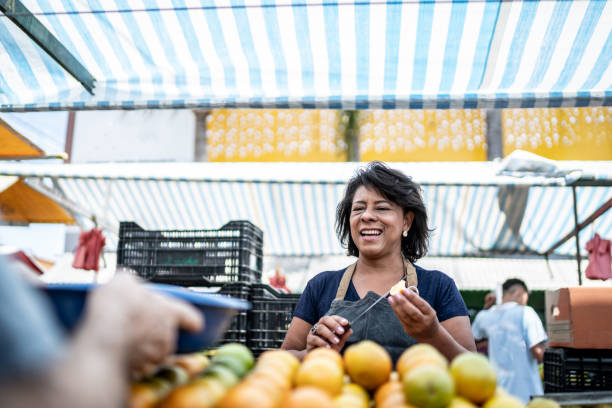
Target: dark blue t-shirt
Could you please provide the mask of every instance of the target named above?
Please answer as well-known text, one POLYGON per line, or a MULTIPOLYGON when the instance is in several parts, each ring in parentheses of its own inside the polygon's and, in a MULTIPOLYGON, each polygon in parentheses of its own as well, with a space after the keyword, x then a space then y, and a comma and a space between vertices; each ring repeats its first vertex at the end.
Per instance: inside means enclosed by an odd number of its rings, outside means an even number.
MULTIPOLYGON (((453 280, 443 272, 432 270, 426 270, 414 264, 416 270, 418 282, 419 295, 428 302, 436 312, 440 322, 456 316, 468 316, 468 310, 453 280)), ((335 271, 328 271, 320 273, 310 280, 302 294, 293 315, 300 318, 309 323, 313 324, 326 314, 336 296, 337 290, 345 269, 335 271)), ((356 301, 360 299, 351 280, 344 300, 351 301, 356 301)))

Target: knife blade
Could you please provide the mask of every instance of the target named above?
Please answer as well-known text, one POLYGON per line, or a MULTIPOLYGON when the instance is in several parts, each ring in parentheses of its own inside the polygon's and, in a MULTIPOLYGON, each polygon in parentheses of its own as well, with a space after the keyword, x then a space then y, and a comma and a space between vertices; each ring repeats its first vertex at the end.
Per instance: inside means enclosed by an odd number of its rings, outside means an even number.
MULTIPOLYGON (((379 298, 367 308, 353 319, 349 323, 349 327, 351 327, 353 323, 359 319, 363 316, 382 300, 386 298, 390 295, 391 289, 390 290, 379 298)), ((417 295, 419 294, 418 289, 418 288, 414 286, 407 287, 414 291, 417 295)), ((399 283, 405 281, 405 277, 398 282, 399 283)), ((393 286, 397 285, 397 283, 394 285, 393 286)))

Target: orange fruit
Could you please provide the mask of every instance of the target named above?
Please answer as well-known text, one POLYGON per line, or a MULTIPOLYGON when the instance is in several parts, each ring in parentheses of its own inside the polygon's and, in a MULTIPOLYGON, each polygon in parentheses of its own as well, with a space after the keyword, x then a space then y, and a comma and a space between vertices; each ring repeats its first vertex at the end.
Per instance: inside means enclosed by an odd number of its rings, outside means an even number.
POLYGON ((495 396, 490 399, 484 403, 483 408, 523 408, 526 406, 520 400, 512 396, 508 395, 504 395, 500 396, 495 396))
POLYGON ((480 404, 491 398, 495 394, 497 377, 494 368, 487 358, 481 354, 470 352, 458 355, 452 362, 450 366, 450 372, 454 380, 457 395, 464 397, 477 404, 480 404))
POLYGON ((193 353, 185 355, 175 356, 171 359, 169 364, 178 366, 184 369, 191 378, 195 377, 197 375, 206 369, 210 363, 210 359, 202 353, 193 353))
POLYGON ((376 406, 382 403, 389 395, 399 393, 403 396, 403 389, 402 384, 398 381, 388 381, 379 387, 376 391, 374 395, 374 401, 376 406))
POLYGON ((218 401, 222 398, 225 393, 225 389, 222 384, 214 380, 208 379, 203 379, 188 385, 182 386, 174 389, 164 400, 159 408, 193 408, 191 407, 205 408, 214 407, 218 401))
POLYGON ((298 370, 295 379, 295 386, 313 386, 326 392, 333 397, 340 393, 344 382, 344 373, 333 360, 318 358, 314 358, 302 364, 298 370))
MULTIPOLYGON (((264 408, 275 408, 278 402, 277 398, 271 395, 263 388, 256 386, 241 383, 237 386, 229 390, 216 407, 219 408, 249 408, 253 407, 264 408)), ((193 407, 198 407, 200 406, 194 405, 193 407)))
POLYGON ((261 364, 265 363, 269 361, 282 361, 294 371, 300 366, 300 362, 298 358, 288 351, 279 349, 277 350, 270 350, 266 351, 260 355, 257 361, 257 364, 261 364))
POLYGON ((370 397, 367 391, 361 386, 357 384, 353 383, 349 383, 342 386, 341 394, 348 394, 356 396, 367 404, 369 404, 370 397))
POLYGON ((155 406, 159 399, 160 399, 159 392, 149 384, 143 383, 135 383, 131 385, 130 389, 128 406, 131 408, 147 408, 155 406))
POLYGON ((281 405, 281 408, 334 408, 332 399, 329 394, 317 388, 308 386, 299 387, 292 391, 285 399, 281 405))
POLYGON ((306 354, 303 360, 303 364, 313 358, 323 358, 330 359, 334 361, 344 370, 344 362, 341 354, 336 351, 335 350, 323 347, 319 347, 314 349, 306 354))
POLYGON ((284 377, 292 381, 294 378, 298 368, 299 368, 299 360, 296 359, 297 364, 290 362, 284 357, 280 355, 274 356, 269 356, 263 360, 258 361, 258 362, 254 369, 255 371, 262 370, 262 369, 276 371, 284 377))
POLYGON ((403 377, 416 367, 427 364, 439 366, 440 367, 446 369, 448 365, 446 358, 436 349, 432 346, 428 344, 423 343, 412 346, 403 352, 397 362, 396 369, 400 376, 403 377))
POLYGON ((344 359, 346 370, 352 381, 362 386, 366 389, 372 391, 388 380, 392 369, 392 363, 390 355, 383 347, 372 341, 366 340, 352 345, 347 348, 344 354, 344 359))
MULTIPOLYGON (((531 401, 527 404, 527 408, 561 408, 559 404, 554 400, 547 398, 538 397, 530 400, 531 401)), ((612 405, 608 404, 600 404, 595 407, 598 408, 607 408, 612 407, 612 405)))
POLYGON ((292 385, 292 380, 281 372, 275 371, 273 367, 261 367, 253 372, 247 377, 246 381, 253 381, 261 379, 273 384, 278 388, 282 390, 289 390, 292 385))
POLYGON ((333 404, 334 408, 369 408, 369 403, 364 401, 356 395, 352 394, 340 394, 333 399, 333 404))
POLYGON ((385 399, 383 399, 380 403, 375 405, 376 408, 395 408, 400 407, 406 405, 406 400, 403 392, 391 393, 387 395, 385 399))
MULTIPOLYGON (((468 400, 462 397, 456 396, 454 397, 453 397, 450 403, 447 407, 448 408, 478 408, 475 404, 468 400)), ((561 407, 556 407, 559 408, 561 407)))

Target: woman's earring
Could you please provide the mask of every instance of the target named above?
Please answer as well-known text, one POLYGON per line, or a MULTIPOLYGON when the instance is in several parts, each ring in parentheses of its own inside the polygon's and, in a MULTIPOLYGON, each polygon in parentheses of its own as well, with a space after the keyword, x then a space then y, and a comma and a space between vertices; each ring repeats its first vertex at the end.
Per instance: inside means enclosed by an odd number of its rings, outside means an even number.
POLYGON ((408 230, 404 230, 402 234, 404 236, 402 237, 407 237, 408 235, 408 230))

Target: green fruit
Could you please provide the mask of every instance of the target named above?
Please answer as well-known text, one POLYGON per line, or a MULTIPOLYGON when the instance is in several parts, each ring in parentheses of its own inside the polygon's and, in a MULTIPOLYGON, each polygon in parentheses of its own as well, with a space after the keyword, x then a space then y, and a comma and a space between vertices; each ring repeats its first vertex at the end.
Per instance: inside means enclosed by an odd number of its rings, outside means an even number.
POLYGON ((241 360, 248 371, 254 366, 254 359, 253 355, 249 349, 245 346, 241 344, 237 343, 230 343, 220 346, 217 351, 213 360, 221 357, 228 356, 241 360))
POLYGON ((412 369, 403 379, 403 389, 407 403, 423 408, 442 408, 447 406, 450 402, 454 394, 454 383, 452 378, 446 369, 433 365, 424 365, 412 369))
POLYGON ((161 366, 157 371, 154 376, 154 378, 164 379, 171 383, 174 386, 183 385, 189 381, 189 376, 185 370, 181 367, 177 366, 161 366))
POLYGON ((142 382, 148 385, 159 395, 164 395, 168 393, 173 387, 171 383, 167 379, 155 377, 151 377, 142 382))
POLYGON ((228 356, 219 356, 214 359, 211 365, 217 365, 224 366, 230 370, 239 378, 243 378, 250 369, 245 365, 244 361, 234 356, 226 355, 228 356))
POLYGON ((214 378, 220 382, 227 390, 237 384, 240 380, 237 374, 228 367, 221 364, 214 363, 204 372, 204 377, 209 377, 214 378))

